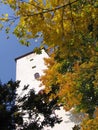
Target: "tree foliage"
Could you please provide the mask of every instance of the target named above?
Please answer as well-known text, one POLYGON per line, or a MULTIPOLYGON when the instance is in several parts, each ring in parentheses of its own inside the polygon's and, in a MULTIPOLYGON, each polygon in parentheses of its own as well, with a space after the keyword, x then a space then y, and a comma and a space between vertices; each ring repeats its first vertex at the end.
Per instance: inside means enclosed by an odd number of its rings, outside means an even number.
MULTIPOLYGON (((57 117, 56 113, 55 115, 55 110, 59 109, 59 105, 58 107, 56 103, 57 102, 57 98, 54 98, 56 99, 49 101, 51 102, 46 102, 47 99, 48 101, 49 96, 49 92, 47 95, 41 91, 37 96, 34 91, 33 89, 29 94, 22 96, 24 97, 20 97, 16 94, 16 90, 19 86, 19 82, 17 81, 18 82, 9 81, 8 83, 3 85, 1 83, 0 86, 0 129, 7 130, 11 130, 16 128, 16 127, 20 130, 33 130, 31 129, 39 130, 43 129, 45 126, 49 126, 53 127, 56 123, 60 123, 62 121, 60 117, 57 117), (41 94, 42 93, 44 94, 41 94)), ((26 91, 27 86, 25 86, 25 88, 23 91, 23 92, 26 91)))
MULTIPOLYGON (((51 1, 45 0, 35 0, 37 1, 31 0, 2 0, 4 3, 9 5, 13 10, 16 15, 12 18, 8 15, 4 15, 4 17, 0 19, 9 23, 14 22, 17 18, 19 21, 14 30, 14 34, 18 37, 21 43, 27 45, 29 44, 28 40, 32 38, 42 37, 43 41, 41 45, 47 47, 48 52, 51 58, 45 60, 48 68, 45 72, 45 76, 42 77, 42 81, 46 88, 46 94, 54 90, 52 94, 50 95, 50 99, 55 99, 55 97, 59 97, 58 104, 62 104, 66 110, 70 110, 73 106, 78 111, 82 111, 88 114, 89 118, 93 118, 93 116, 95 109, 98 105, 98 1, 96 0, 49 0, 51 1)), ((93 122, 93 120, 91 124, 95 122, 93 122)), ((87 128, 90 129, 92 128, 87 128)))
POLYGON ((10 81, 6 84, 1 84, 0 82, 0 129, 7 130, 11 130, 15 128, 15 124, 14 120, 15 122, 14 118, 15 120, 14 114, 17 110, 17 107, 15 105, 15 100, 16 96, 15 91, 18 86, 19 86, 19 82, 16 82, 10 81))
MULTIPOLYGON (((23 124, 20 124, 20 127, 24 127, 21 129, 25 130, 29 130, 27 129, 31 130, 33 129, 38 130, 42 130, 46 125, 46 127, 48 126, 55 127, 53 126, 57 123, 60 123, 62 121, 61 117, 58 117, 55 112, 55 110, 59 110, 60 109, 58 104, 57 106, 57 102, 58 98, 57 96, 56 98, 51 100, 50 102, 49 97, 49 96, 52 92, 47 93, 49 94, 45 94, 43 90, 42 90, 36 95, 34 91, 35 90, 31 90, 28 94, 24 95, 24 97, 19 97, 18 102, 17 101, 19 109, 21 108, 22 112, 21 110, 21 114, 22 116, 24 121, 23 124)), ((22 92, 27 91, 25 90, 29 88, 27 86, 27 88, 22 92)))

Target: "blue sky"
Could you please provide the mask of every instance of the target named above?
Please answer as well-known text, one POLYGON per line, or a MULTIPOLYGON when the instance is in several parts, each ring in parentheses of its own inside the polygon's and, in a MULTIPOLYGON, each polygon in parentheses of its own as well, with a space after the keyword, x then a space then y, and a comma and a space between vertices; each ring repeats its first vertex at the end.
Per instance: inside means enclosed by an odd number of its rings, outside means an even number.
MULTIPOLYGON (((11 37, 8 39, 6 39, 6 35, 4 31, 3 31, 1 32, 0 33, 0 79, 2 83, 6 83, 7 82, 11 79, 15 80, 16 72, 15 60, 14 60, 15 58, 31 51, 33 51, 34 47, 37 47, 39 45, 40 41, 39 39, 38 42, 35 42, 35 40, 31 40, 31 45, 28 47, 24 46, 19 43, 17 38, 12 34, 8 35, 11 37)), ((9 13, 12 15, 12 11, 6 6, 2 6, 1 8, 0 6, 0 11, 1 11, 0 13, 9 13)))

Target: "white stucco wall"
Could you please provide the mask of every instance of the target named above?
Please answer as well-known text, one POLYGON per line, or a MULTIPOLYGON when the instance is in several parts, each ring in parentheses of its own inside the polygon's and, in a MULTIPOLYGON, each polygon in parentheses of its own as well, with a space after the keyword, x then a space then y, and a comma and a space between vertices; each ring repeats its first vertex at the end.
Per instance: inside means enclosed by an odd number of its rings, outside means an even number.
POLYGON ((41 89, 43 88, 39 88, 39 86, 41 82, 35 79, 34 75, 35 73, 39 73, 41 77, 42 73, 43 75, 43 70, 47 69, 46 68, 45 64, 44 63, 44 58, 48 58, 48 54, 43 50, 42 49, 42 54, 31 53, 31 54, 24 56, 16 60, 16 80, 22 81, 20 82, 20 86, 18 90, 17 88, 17 93, 20 94, 22 94, 22 90, 24 86, 25 85, 29 85, 29 87, 27 91, 27 93, 30 89, 34 89, 36 93, 41 89))
MULTIPOLYGON (((42 54, 30 53, 30 54, 17 59, 16 62, 16 80, 20 80, 21 81, 20 86, 17 90, 18 95, 24 96, 23 95, 26 93, 28 93, 30 89, 34 88, 36 93, 41 89, 43 88, 39 88, 39 85, 42 83, 34 78, 34 74, 37 72, 41 75, 43 75, 43 70, 47 68, 44 63, 44 58, 48 58, 48 57, 47 53, 43 50, 42 49, 42 54), (30 85, 28 89, 25 93, 22 92, 22 90, 24 86, 24 85, 28 85, 28 84, 30 85), (36 66, 35 68, 31 68, 35 66, 36 66)), ((64 111, 62 107, 61 110, 55 112, 59 115, 60 118, 61 116, 63 120, 62 123, 54 125, 56 126, 52 128, 48 127, 45 127, 44 130, 72 130, 72 126, 73 128, 75 124, 79 124, 80 120, 81 122, 82 117, 81 113, 80 116, 76 114, 72 114, 72 112, 71 111, 65 112, 65 109, 64 111)), ((44 86, 43 87, 44 89, 44 86)))

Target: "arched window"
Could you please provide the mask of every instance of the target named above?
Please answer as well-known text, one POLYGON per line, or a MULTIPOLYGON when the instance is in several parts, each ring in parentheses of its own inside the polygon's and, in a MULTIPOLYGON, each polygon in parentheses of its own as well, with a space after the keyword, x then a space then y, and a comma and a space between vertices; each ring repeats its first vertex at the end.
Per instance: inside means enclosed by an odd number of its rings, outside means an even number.
POLYGON ((38 72, 34 74, 35 79, 39 79, 40 78, 40 74, 38 72))

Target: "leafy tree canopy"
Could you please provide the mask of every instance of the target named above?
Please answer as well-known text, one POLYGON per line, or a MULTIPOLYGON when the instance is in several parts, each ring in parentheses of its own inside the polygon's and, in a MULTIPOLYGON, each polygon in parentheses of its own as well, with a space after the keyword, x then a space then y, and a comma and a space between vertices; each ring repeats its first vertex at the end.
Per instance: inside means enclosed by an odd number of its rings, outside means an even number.
MULTIPOLYGON (((16 128, 17 126, 19 129, 20 130, 33 130, 31 129, 39 130, 43 129, 47 125, 52 127, 57 123, 59 123, 63 120, 55 114, 55 110, 59 109, 59 106, 57 106, 57 98, 54 98, 56 99, 49 101, 51 102, 46 102, 46 100, 48 100, 50 94, 48 92, 47 96, 45 93, 41 92, 37 95, 35 93, 33 89, 30 93, 27 94, 22 97, 18 97, 20 96, 16 94, 16 90, 19 86, 19 81, 16 82, 10 81, 6 84, 0 84, 0 129, 7 130, 12 130, 16 128), (41 94, 42 93, 44 94, 41 94)), ((24 86, 23 93, 28 87, 29 86, 24 86)))
MULTIPOLYGON (((7 34, 9 31, 11 23, 12 25, 18 18, 18 22, 13 32, 19 39, 21 43, 27 45, 29 44, 28 40, 32 38, 42 37, 43 41, 41 45, 46 47, 50 55, 50 59, 46 59, 46 63, 49 69, 45 71, 46 75, 42 77, 42 81, 46 88, 46 94, 53 90, 55 91, 50 95, 50 99, 54 99, 55 97, 59 97, 58 102, 62 104, 66 110, 70 110, 73 106, 78 111, 82 111, 88 114, 89 118, 93 118, 95 110, 98 106, 98 1, 96 0, 49 0, 51 1, 45 0, 3 0, 1 1, 10 6, 13 10, 15 15, 11 17, 7 14, 3 15, 0 19, 5 22, 9 23, 9 27, 6 30, 7 34)), ((96 118, 91 120, 96 120, 97 116, 96 118)), ((93 123, 97 121, 91 121, 93 123)), ((1 27, 2 29, 2 24, 1 27)))

